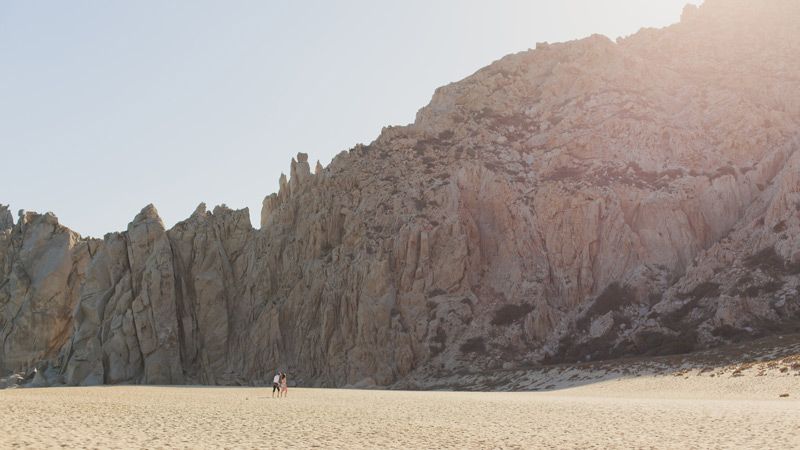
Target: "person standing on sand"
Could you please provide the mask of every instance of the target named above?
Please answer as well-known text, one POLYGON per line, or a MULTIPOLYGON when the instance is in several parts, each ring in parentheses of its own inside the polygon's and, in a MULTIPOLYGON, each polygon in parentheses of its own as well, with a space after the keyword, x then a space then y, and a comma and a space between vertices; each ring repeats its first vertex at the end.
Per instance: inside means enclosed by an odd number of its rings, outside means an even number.
POLYGON ((280 399, 281 392, 281 388, 280 384, 281 378, 281 373, 279 373, 274 376, 273 381, 273 391, 272 396, 274 399, 276 390, 278 391, 278 395, 280 399))
POLYGON ((287 386, 286 373, 282 373, 281 378, 281 392, 284 397, 288 396, 288 390, 287 386))

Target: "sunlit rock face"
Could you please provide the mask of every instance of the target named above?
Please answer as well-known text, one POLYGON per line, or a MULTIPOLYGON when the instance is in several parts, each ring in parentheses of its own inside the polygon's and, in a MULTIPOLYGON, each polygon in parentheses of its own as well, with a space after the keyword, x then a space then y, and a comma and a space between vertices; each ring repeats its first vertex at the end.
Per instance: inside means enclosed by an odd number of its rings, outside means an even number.
POLYGON ((0 344, 0 367, 4 372, 19 371, 32 367, 38 361, 58 356, 69 340, 73 322, 73 308, 77 304, 87 265, 99 245, 97 240, 86 240, 58 223, 57 217, 50 213, 42 215, 30 212, 20 211, 18 222, 14 224, 13 217, 6 206, 0 204, 0 344))
POLYGON ((60 227, 33 232, 23 219, 15 226, 6 210, 0 211, 0 286, 4 370, 21 370, 36 363, 57 382, 70 384, 133 383, 247 384, 269 379, 275 370, 287 371, 302 385, 329 386, 402 383, 407 374, 520 366, 539 363, 674 353, 798 328, 800 312, 797 287, 800 276, 800 70, 800 2, 707 0, 700 8, 686 7, 681 22, 661 30, 644 29, 615 43, 600 35, 561 44, 538 44, 536 49, 507 56, 461 81, 439 89, 411 126, 386 128, 370 146, 359 145, 312 172, 305 153, 295 158, 277 193, 264 198, 260 230, 250 226, 249 211, 199 207, 191 217, 167 231, 152 206, 145 208, 123 232, 106 235, 103 241, 87 241, 60 227), (26 246, 52 246, 54 255, 22 251, 26 246), (28 298, 51 302, 46 314, 28 298), (21 282, 21 266, 34 282, 21 282))

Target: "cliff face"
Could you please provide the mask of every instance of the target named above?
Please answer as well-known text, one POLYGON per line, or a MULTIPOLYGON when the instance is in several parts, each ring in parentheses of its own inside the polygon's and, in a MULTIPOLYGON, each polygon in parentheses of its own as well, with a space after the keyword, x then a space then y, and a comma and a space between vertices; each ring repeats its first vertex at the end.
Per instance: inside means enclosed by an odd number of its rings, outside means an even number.
POLYGON ((70 339, 70 333, 73 323, 72 311, 78 300, 86 266, 99 244, 93 240, 82 240, 79 235, 60 225, 53 214, 41 215, 20 211, 18 223, 14 225, 12 215, 5 206, 0 205, 0 330, 0 367, 6 371, 26 368, 41 360, 57 356, 70 339))
POLYGON ((123 233, 106 235, 103 242, 82 240, 48 216, 25 215, 15 227, 6 210, 0 211, 0 288, 4 369, 20 370, 44 359, 39 372, 69 384, 133 382, 234 384, 264 380, 277 368, 291 372, 299 382, 313 385, 390 384, 416 373, 646 354, 664 354, 797 329, 800 313, 797 288, 800 271, 800 135, 800 32, 800 4, 794 1, 708 0, 699 8, 687 7, 680 23, 661 30, 645 30, 614 43, 600 35, 507 56, 462 81, 440 88, 411 126, 386 128, 370 146, 359 145, 311 173, 306 154, 292 161, 289 179, 282 177, 280 191, 264 199, 260 230, 251 228, 248 212, 201 206, 190 218, 167 231, 152 206, 144 209, 123 233))

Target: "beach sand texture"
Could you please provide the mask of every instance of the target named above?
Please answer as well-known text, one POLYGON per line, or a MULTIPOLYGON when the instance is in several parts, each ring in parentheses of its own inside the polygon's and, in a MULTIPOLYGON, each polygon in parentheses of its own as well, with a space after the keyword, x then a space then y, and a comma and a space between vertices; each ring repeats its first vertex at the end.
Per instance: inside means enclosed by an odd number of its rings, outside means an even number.
POLYGON ((0 426, 0 449, 285 449, 308 448, 351 449, 404 448, 415 449, 712 449, 800 449, 800 376, 713 377, 689 373, 600 380, 576 387, 539 392, 470 392, 357 390, 339 389, 290 389, 288 398, 272 398, 269 388, 119 386, 0 390, 0 407, 8 414, 0 426))

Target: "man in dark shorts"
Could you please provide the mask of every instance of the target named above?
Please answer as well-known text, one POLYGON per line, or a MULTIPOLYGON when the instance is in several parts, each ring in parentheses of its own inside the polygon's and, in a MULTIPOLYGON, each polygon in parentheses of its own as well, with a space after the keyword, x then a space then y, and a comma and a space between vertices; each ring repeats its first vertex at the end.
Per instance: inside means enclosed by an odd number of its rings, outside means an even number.
POLYGON ((276 390, 278 391, 280 397, 281 386, 280 388, 280 373, 279 373, 274 376, 273 381, 273 391, 272 396, 274 399, 276 390))

